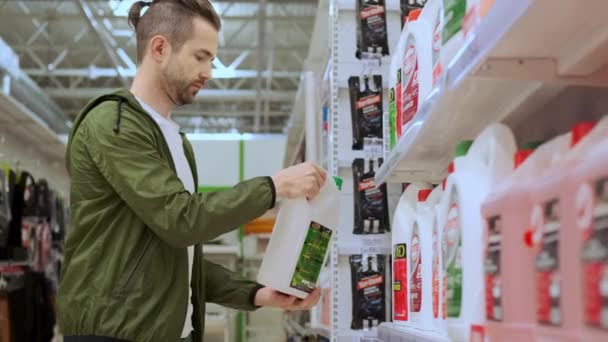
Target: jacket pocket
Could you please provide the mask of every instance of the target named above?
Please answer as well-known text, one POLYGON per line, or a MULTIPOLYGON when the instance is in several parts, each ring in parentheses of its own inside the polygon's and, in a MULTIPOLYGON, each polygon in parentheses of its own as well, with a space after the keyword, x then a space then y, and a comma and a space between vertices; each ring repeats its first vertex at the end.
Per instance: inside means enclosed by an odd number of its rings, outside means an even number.
POLYGON ((143 247, 135 258, 131 260, 127 266, 125 271, 120 277, 116 288, 114 292, 115 296, 120 297, 125 297, 127 293, 131 291, 141 276, 149 261, 152 250, 151 246, 153 241, 153 238, 151 234, 146 234, 146 237, 143 243, 143 247))

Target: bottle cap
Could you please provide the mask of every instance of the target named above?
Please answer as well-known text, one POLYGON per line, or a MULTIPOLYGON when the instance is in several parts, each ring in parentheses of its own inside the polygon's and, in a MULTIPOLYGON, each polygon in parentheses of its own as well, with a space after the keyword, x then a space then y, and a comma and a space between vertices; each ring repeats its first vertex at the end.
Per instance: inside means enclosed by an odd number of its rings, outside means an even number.
POLYGON ((416 9, 409 12, 408 17, 408 21, 414 21, 418 20, 419 17, 422 11, 421 9, 416 9))
POLYGON ((535 244, 534 239, 534 230, 530 228, 531 229, 527 229, 524 234, 524 242, 527 247, 532 248, 533 248, 535 244))
POLYGON ((339 177, 334 176, 334 178, 333 176, 336 185, 339 191, 340 190, 341 190, 343 182, 343 179, 339 177))
POLYGON ((473 141, 471 140, 465 140, 460 142, 456 145, 455 153, 457 158, 458 157, 465 156, 473 143, 473 141))
POLYGON ((537 148, 543 144, 545 142, 543 141, 530 141, 523 145, 522 149, 525 150, 533 150, 537 148))
POLYGON ((523 149, 525 150, 520 150, 515 153, 514 156, 514 164, 515 168, 517 168, 535 151, 532 149, 523 149))
POLYGON ((571 130, 571 147, 575 146, 581 140, 593 129, 596 123, 595 121, 589 121, 585 122, 580 122, 573 126, 571 130))
POLYGON ((419 202, 423 202, 426 201, 432 191, 431 189, 423 189, 425 190, 420 190, 418 193, 418 200, 419 202))

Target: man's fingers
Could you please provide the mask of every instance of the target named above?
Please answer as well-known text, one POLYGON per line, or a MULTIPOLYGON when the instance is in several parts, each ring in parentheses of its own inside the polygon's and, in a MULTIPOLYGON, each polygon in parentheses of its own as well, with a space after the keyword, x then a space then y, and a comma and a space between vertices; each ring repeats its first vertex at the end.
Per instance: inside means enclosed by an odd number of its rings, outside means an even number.
POLYGON ((317 288, 304 299, 298 299, 288 310, 292 311, 301 310, 310 310, 311 308, 317 304, 320 298, 321 292, 320 288, 317 288))
POLYGON ((311 164, 316 170, 320 177, 325 181, 327 177, 327 172, 321 167, 315 163, 311 163, 311 164))
POLYGON ((293 296, 285 296, 283 305, 286 307, 292 306, 297 301, 297 297, 293 296))

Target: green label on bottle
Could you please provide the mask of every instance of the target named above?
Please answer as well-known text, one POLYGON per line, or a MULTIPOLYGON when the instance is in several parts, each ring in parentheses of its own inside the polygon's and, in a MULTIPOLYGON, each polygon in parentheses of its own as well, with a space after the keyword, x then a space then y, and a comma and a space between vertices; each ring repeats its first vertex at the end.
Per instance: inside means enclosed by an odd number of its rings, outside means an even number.
POLYGON ((316 287, 317 281, 324 262, 325 257, 333 231, 315 222, 311 222, 299 256, 291 282, 290 286, 298 290, 309 293, 313 291, 316 287))
POLYGON ((466 12, 467 6, 467 0, 443 0, 444 6, 444 17, 445 22, 443 32, 443 42, 444 44, 448 41, 459 32, 462 30, 464 20, 466 12))
POLYGON ((451 200, 450 207, 443 233, 443 250, 444 270, 446 274, 447 290, 446 296, 447 312, 447 317, 451 318, 455 318, 459 317, 461 312, 462 296, 463 273, 462 266, 462 246, 461 229, 458 205, 456 201, 456 191, 454 190, 451 200))
POLYGON ((390 142, 390 149, 392 150, 396 144, 396 106, 395 89, 390 87, 389 94, 389 122, 390 132, 389 136, 390 142))

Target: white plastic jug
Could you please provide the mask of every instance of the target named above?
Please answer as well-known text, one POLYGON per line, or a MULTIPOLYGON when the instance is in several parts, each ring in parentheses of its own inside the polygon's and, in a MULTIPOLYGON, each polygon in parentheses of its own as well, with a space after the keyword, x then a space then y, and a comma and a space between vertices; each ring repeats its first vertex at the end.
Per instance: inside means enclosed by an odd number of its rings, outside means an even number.
POLYGON ((443 18, 441 34, 442 35, 440 55, 441 63, 444 69, 448 68, 463 47, 466 41, 466 36, 469 31, 473 30, 479 21, 479 0, 442 0, 441 9, 443 13, 443 18))
POLYGON ((432 42, 431 46, 432 48, 431 54, 432 68, 432 86, 436 85, 443 71, 443 66, 441 62, 441 56, 443 24, 443 0, 429 0, 425 5, 422 11, 421 17, 420 19, 427 25, 431 32, 432 42))
POLYGON ((397 121, 398 138, 404 133, 407 125, 412 119, 431 91, 433 75, 432 46, 432 31, 429 23, 427 23, 425 18, 420 16, 422 10, 413 10, 408 17, 408 21, 400 38, 400 44, 403 44, 404 54, 402 61, 402 95, 401 114, 397 121))
POLYGON ((339 224, 341 178, 334 177, 335 182, 328 180, 314 199, 309 201, 304 198, 282 200, 279 204, 279 211, 272 234, 259 271, 257 281, 261 284, 267 286, 283 293, 295 296, 299 298, 304 298, 316 288, 320 272, 326 260, 331 239, 339 224))
POLYGON ((410 274, 410 247, 412 230, 416 217, 417 201, 418 191, 431 188, 430 184, 424 183, 412 183, 407 188, 402 195, 396 208, 391 227, 393 227, 392 237, 393 257, 393 319, 396 325, 408 325, 410 314, 410 300, 409 296, 410 274))
POLYGON ((441 333, 439 309, 439 265, 440 253, 438 235, 436 228, 436 206, 442 194, 441 186, 437 186, 432 190, 423 190, 419 192, 417 208, 416 222, 412 236, 411 250, 412 276, 410 289, 419 288, 415 297, 411 298, 411 324, 417 329, 441 333), (419 241, 417 248, 415 241, 419 241), (433 266, 435 262, 437 267, 433 266))
POLYGON ((516 150, 515 138, 509 128, 503 124, 492 124, 483 131, 474 142, 463 161, 448 178, 445 193, 440 205, 441 216, 444 223, 442 238, 442 253, 445 287, 445 299, 449 336, 455 341, 469 341, 472 326, 483 325, 485 318, 484 312, 483 233, 484 226, 481 211, 481 204, 492 186, 505 177, 513 170, 512 157, 516 150))

